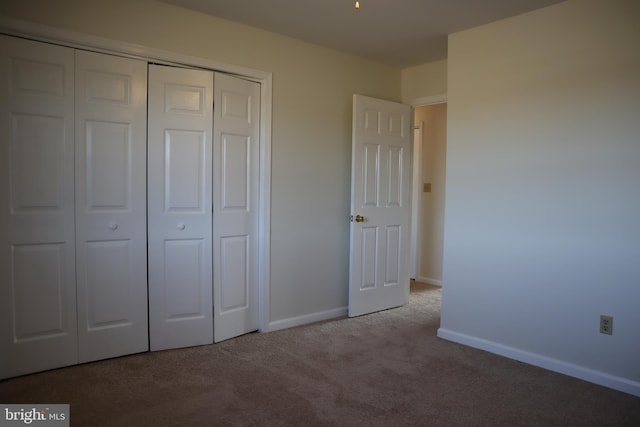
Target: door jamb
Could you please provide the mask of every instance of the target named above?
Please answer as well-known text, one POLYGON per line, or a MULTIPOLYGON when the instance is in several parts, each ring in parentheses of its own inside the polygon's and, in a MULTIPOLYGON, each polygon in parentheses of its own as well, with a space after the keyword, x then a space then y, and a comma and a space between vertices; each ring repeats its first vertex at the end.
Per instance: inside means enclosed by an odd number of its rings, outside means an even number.
MULTIPOLYGON (((410 272, 414 275, 414 279, 420 281, 427 282, 429 280, 419 275, 421 263, 420 259, 421 251, 420 251, 422 240, 421 228, 419 219, 422 211, 421 201, 422 189, 420 187, 417 191, 412 191, 412 215, 411 222, 413 227, 414 223, 416 228, 411 231, 412 236, 410 260, 415 259, 415 265, 412 263, 416 270, 410 272), (414 221, 414 215, 419 216, 414 221), (413 240, 415 235, 415 247, 413 240)), ((406 102, 413 107, 413 116, 414 124, 412 130, 419 129, 421 143, 424 144, 424 122, 415 123, 415 112, 416 108, 423 106, 442 104, 448 102, 446 93, 436 95, 413 99, 406 102)), ((420 178, 419 187, 422 186, 422 158, 418 159, 412 159, 414 168, 413 173, 418 173, 420 178)), ((420 148, 420 157, 423 156, 422 146, 420 148)), ((414 147, 413 153, 416 152, 414 147)))
POLYGON ((415 123, 415 108, 412 112, 414 116, 414 124, 412 128, 413 133, 412 168, 412 195, 411 204, 412 208, 411 217, 411 231, 410 278, 417 279, 420 268, 420 244, 421 240, 419 234, 421 230, 420 224, 421 210, 421 204, 422 170, 422 150, 424 122, 415 123))
POLYGON ((6 17, 0 15, 0 34, 19 37, 102 53, 133 58, 161 64, 201 68, 233 75, 260 83, 261 107, 260 121, 259 202, 259 231, 258 282, 259 292, 258 311, 260 331, 267 331, 269 323, 270 291, 270 251, 271 157, 272 95, 272 73, 264 71, 183 54, 85 34, 6 17))

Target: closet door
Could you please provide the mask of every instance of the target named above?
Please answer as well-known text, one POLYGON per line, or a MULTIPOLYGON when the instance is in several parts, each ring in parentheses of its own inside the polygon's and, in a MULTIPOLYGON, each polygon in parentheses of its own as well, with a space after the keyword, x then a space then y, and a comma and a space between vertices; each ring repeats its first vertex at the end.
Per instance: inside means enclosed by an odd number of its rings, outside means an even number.
POLYGON ((216 342, 258 330, 258 262, 259 148, 260 84, 216 72, 215 76, 214 149, 214 211, 213 215, 214 269, 214 336, 216 342))
POLYGON ((150 343, 151 351, 213 343, 212 294, 212 151, 212 144, 213 72, 149 65, 148 210, 149 280, 149 297, 150 343))
POLYGON ((77 363, 77 345, 75 279, 74 218, 74 50, 63 47, 0 36, 0 223, 0 366, 0 378, 19 375, 77 363))
POLYGON ((146 218, 146 124, 147 64, 142 61, 78 50, 76 54, 76 247, 79 361, 85 362, 148 350, 146 218))

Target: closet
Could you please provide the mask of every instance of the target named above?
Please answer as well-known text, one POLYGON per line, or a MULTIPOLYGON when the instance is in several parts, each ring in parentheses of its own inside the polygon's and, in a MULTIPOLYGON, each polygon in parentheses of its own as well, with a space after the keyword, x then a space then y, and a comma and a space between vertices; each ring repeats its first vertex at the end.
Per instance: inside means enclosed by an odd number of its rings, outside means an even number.
POLYGON ((149 64, 144 60, 121 57, 0 35, 0 112, 2 128, 0 157, 0 378, 8 377, 133 353, 213 343, 257 329, 259 98, 259 83, 209 71, 149 64))

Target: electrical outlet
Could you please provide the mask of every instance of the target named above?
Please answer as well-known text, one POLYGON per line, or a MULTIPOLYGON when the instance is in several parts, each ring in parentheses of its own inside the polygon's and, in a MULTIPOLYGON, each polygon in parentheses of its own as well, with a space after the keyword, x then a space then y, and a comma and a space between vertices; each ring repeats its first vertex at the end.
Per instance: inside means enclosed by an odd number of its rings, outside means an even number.
POLYGON ((612 335, 613 329, 613 316, 604 315, 600 315, 600 333, 605 334, 612 335))

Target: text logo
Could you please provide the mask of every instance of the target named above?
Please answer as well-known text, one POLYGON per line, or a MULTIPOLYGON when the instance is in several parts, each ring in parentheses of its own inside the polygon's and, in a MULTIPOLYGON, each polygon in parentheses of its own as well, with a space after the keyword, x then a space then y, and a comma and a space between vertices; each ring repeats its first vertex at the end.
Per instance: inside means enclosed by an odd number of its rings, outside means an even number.
POLYGON ((0 427, 24 425, 70 427, 69 414, 69 404, 18 404, 4 405, 0 404, 1 411, 0 414, 0 427))

